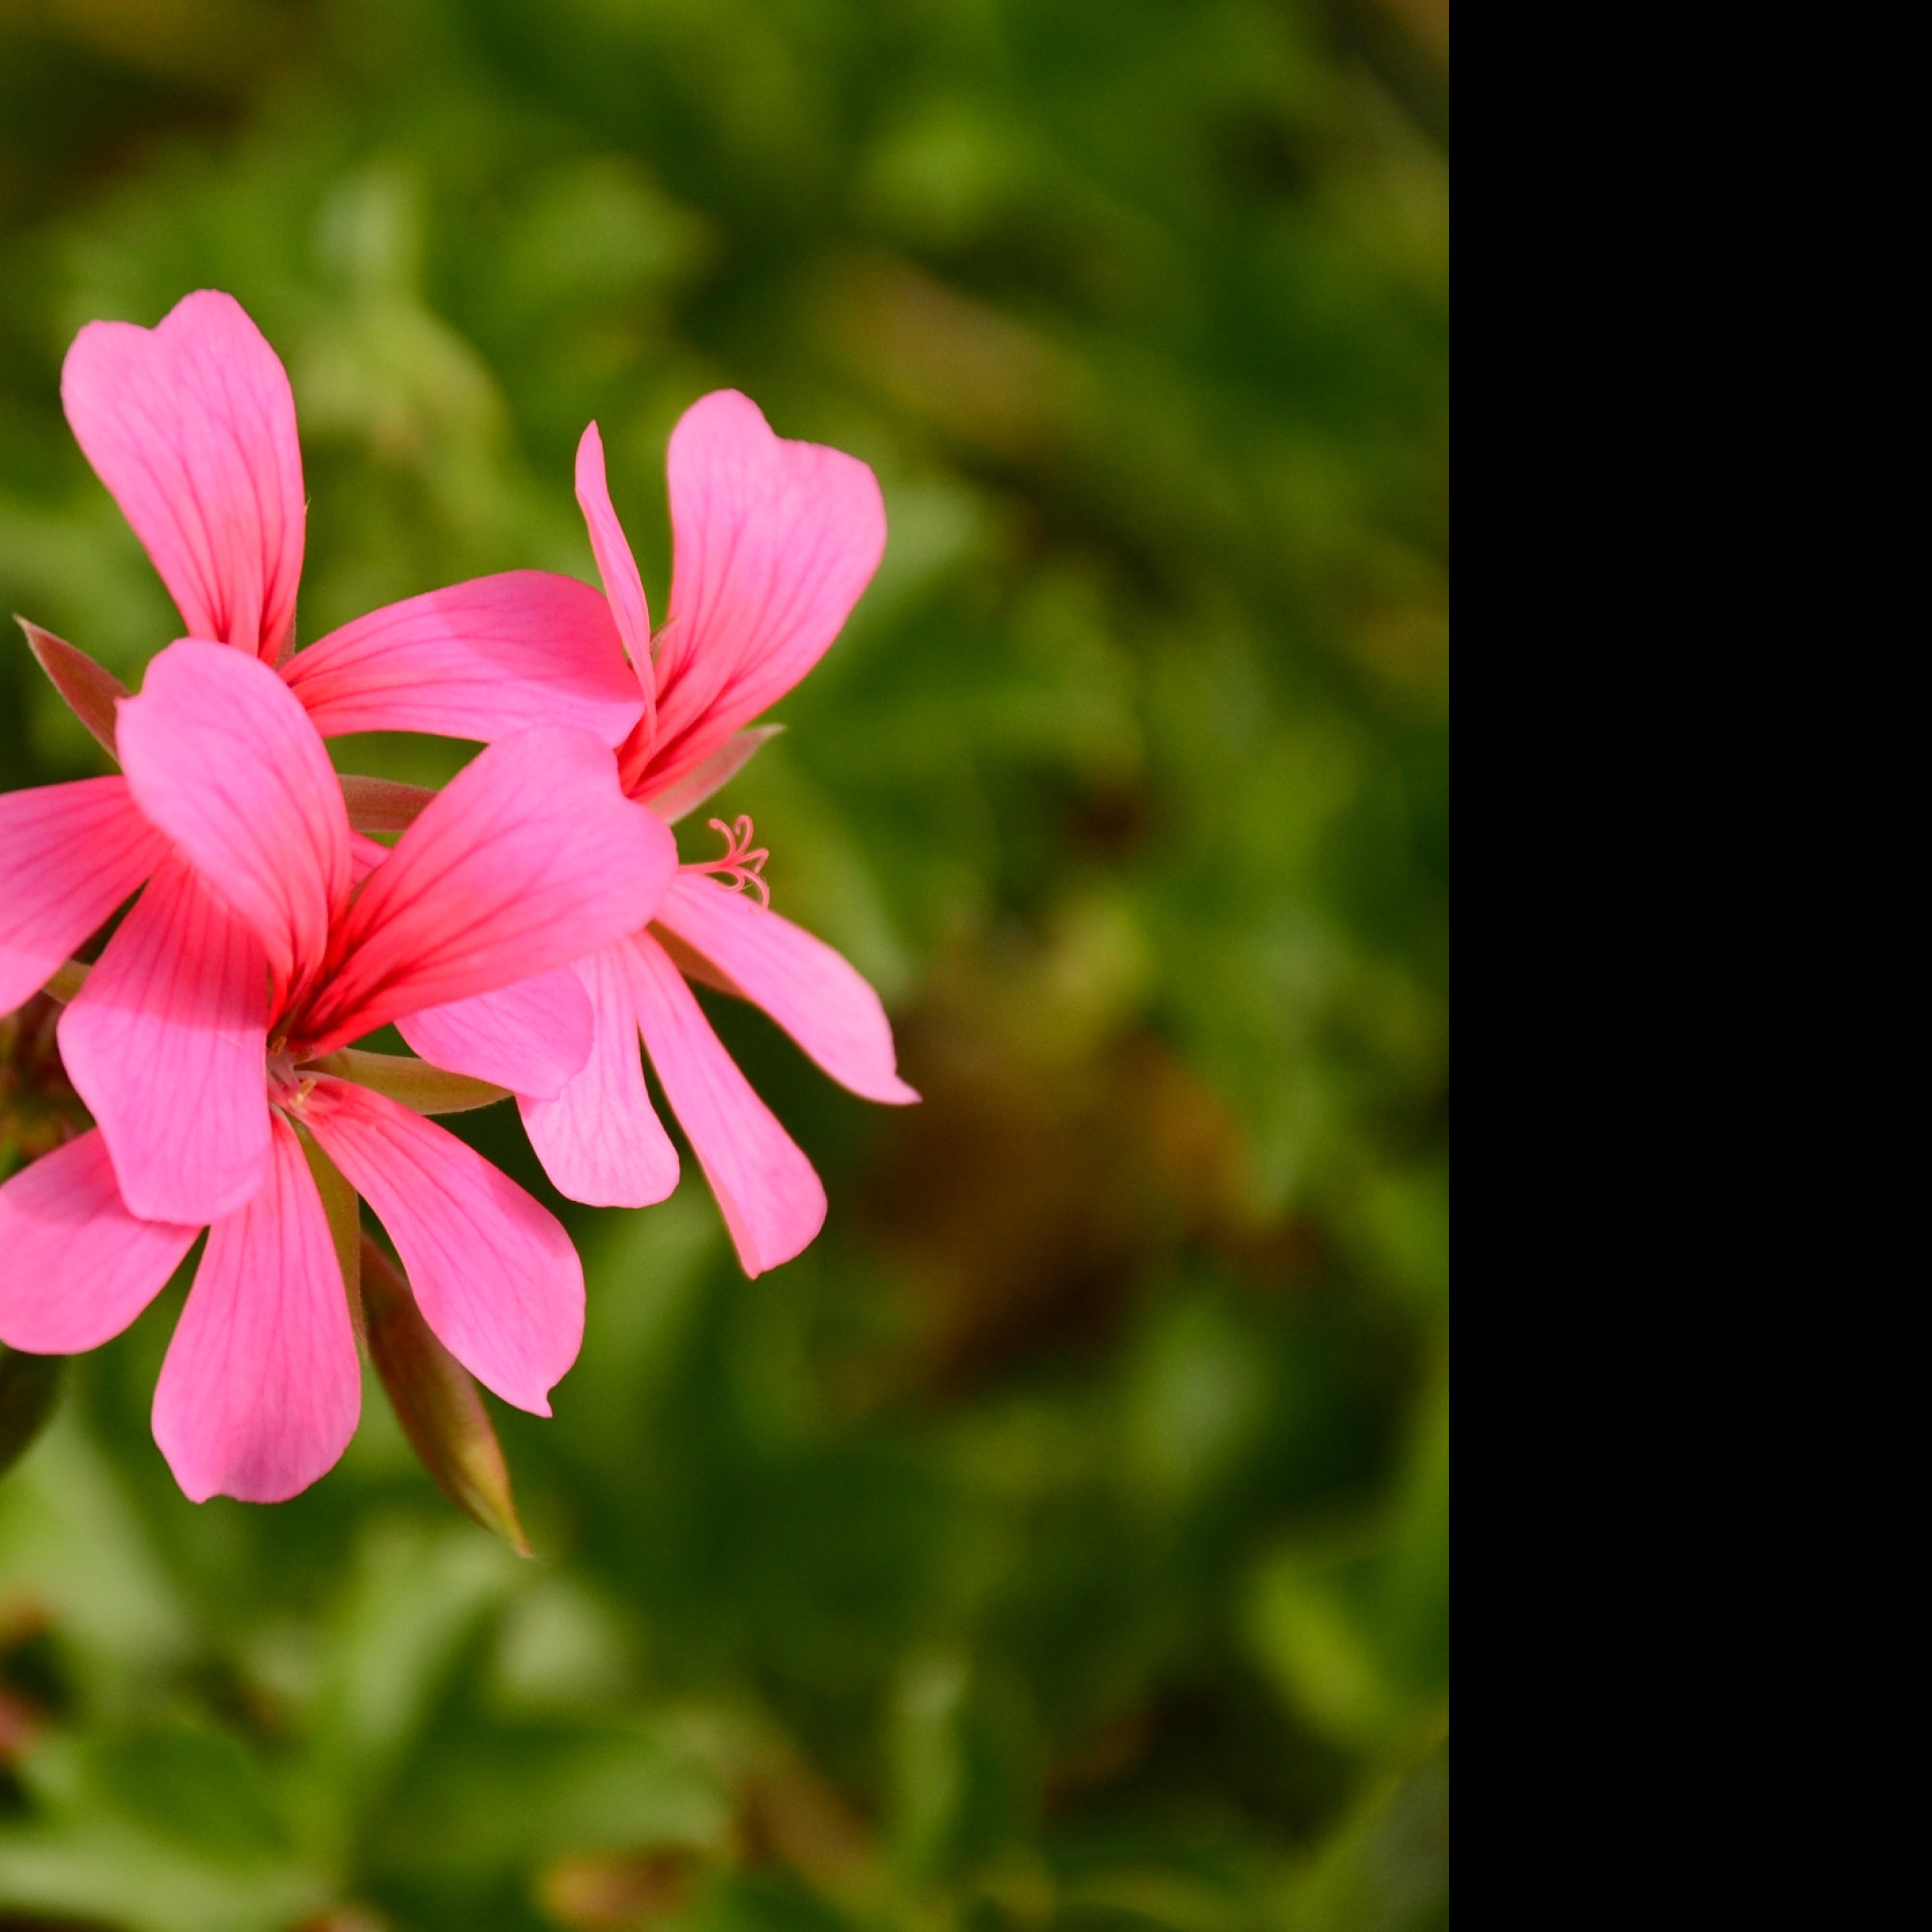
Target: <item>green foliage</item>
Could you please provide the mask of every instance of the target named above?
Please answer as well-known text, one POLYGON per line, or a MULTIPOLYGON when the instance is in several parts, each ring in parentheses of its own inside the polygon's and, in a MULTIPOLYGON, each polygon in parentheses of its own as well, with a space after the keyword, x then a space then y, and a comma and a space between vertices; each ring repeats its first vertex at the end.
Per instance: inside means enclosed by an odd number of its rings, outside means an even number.
MULTIPOLYGON (((59 356, 91 316, 153 322, 191 287, 231 289, 284 354, 297 387, 311 505, 300 635, 466 574, 532 564, 594 575, 569 485, 574 440, 593 414, 658 613, 669 587, 662 449, 676 413, 709 386, 744 387, 780 429, 862 454, 883 478, 893 539, 874 589, 719 809, 754 813, 777 904, 845 951, 887 994, 922 1107, 889 1115, 833 1089, 755 1012, 705 996, 721 1033, 828 1179, 827 1234, 794 1265, 746 1283, 699 1183, 639 1217, 568 1209, 591 1286, 586 1346, 547 1424, 492 1406, 537 1562, 462 1521, 416 1464, 371 1375, 361 1434, 338 1471, 285 1508, 185 1503, 148 1438, 147 1406, 182 1290, 69 1375, 72 1397, 0 1492, 0 1926, 56 1920, 156 1932, 558 1927, 1417 1928, 1446 1922, 1446 171, 1441 71, 1391 11, 1293 0, 175 0, 0 6, 0 601, 93 652, 129 684, 176 628, 163 592, 59 416, 59 356)), ((0 785, 83 777, 105 759, 19 643, 0 651, 0 785)), ((0 1038, 0 1162, 41 1151, 71 1124, 44 1011, 0 1038)), ((438 783, 465 748, 363 739, 337 747, 345 769, 438 783)), ((449 1122, 553 1202, 506 1108, 449 1122)))

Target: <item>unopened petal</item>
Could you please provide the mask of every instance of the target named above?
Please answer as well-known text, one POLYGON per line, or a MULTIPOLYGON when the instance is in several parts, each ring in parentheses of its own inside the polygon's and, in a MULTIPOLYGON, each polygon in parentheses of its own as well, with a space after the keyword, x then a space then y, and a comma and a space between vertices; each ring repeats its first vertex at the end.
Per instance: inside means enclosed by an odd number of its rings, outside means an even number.
POLYGON ((321 1053, 394 1018, 506 986, 606 946, 648 920, 676 867, 675 842, 662 822, 621 793, 613 753, 586 731, 546 725, 489 746, 436 797, 368 881, 338 932, 331 979, 314 1010, 307 1036, 321 1053))
POLYGON ((167 855, 167 842, 134 806, 126 780, 117 775, 0 795, 0 1015, 11 1011, 35 992, 74 949, 94 933, 167 855))
POLYGON ((36 1161, 0 1186, 0 1343, 36 1354, 71 1354, 94 1349, 124 1330, 163 1287, 201 1231, 135 1218, 123 1203, 100 1133, 92 1130, 36 1161))
POLYGON ((490 742, 533 725, 559 723, 589 730, 608 746, 621 743, 642 714, 642 701, 606 601, 589 584, 554 573, 524 570, 471 580, 377 610, 301 649, 283 668, 283 674, 326 736, 367 730, 410 730, 490 742))
POLYGON ((638 676, 647 684, 651 676, 650 629, 647 603, 635 557, 610 497, 603 445, 597 424, 593 421, 584 431, 578 449, 575 469, 576 497, 585 521, 598 570, 617 631, 638 676))
POLYGON ((530 1142, 553 1183, 567 1197, 589 1205, 636 1208, 659 1203, 674 1191, 680 1171, 677 1153, 651 1104, 642 1073, 638 1024, 624 948, 608 948, 578 963, 575 970, 588 995, 595 1021, 593 1040, 584 1066, 554 1098, 519 1097, 519 1107, 530 1142))
POLYGON ((638 1016, 650 1060, 712 1187, 746 1272, 753 1276, 791 1259, 809 1245, 823 1224, 827 1198, 812 1167, 747 1081, 719 1040, 674 964, 653 938, 640 934, 626 949, 638 1016))
POLYGON ((323 1204, 297 1137, 286 1122, 276 1117, 267 1183, 244 1209, 215 1223, 157 1380, 153 1412, 154 1435, 185 1495, 198 1502, 219 1493, 261 1504, 283 1501, 310 1486, 337 1463, 359 1418, 360 1378, 345 1287, 323 1204))
POLYGON ((590 1002, 577 975, 570 968, 560 968, 498 990, 404 1016, 396 1024, 412 1049, 432 1065, 526 1094, 550 1098, 558 1094, 584 1065, 592 1046, 593 1021, 590 1002))
POLYGON ((94 322, 82 328, 69 352, 62 375, 62 398, 75 438, 146 548, 192 635, 229 644, 272 663, 290 634, 303 554, 305 507, 293 396, 282 362, 237 301, 226 294, 205 290, 185 297, 153 330, 119 322, 94 322))
POLYGON ((455 1137, 379 1094, 324 1077, 308 1094, 303 1118, 320 1144, 379 1216, 398 1250, 425 1321, 459 1362, 503 1400, 537 1414, 550 1414, 548 1392, 574 1362, 582 1341, 584 1299, 581 1263, 561 1224, 521 1188, 455 1137))
POLYGON ((680 871, 660 907, 657 921, 718 968, 745 997, 764 1009, 832 1077, 863 1096, 894 1105, 917 1101, 919 1094, 897 1077, 891 1026, 876 993, 849 963, 832 948, 750 898, 696 873, 680 871))
POLYGON ((352 879, 351 834, 340 785, 311 721, 272 668, 209 643, 189 639, 173 643, 150 663, 141 693, 120 706, 118 744, 133 797, 217 895, 260 938, 279 990, 313 973, 322 963, 332 920, 346 907, 352 879))
POLYGON ((142 1217, 182 1224, 205 1225, 242 1207, 262 1185, 269 1141, 265 1078, 267 975, 262 948, 250 931, 217 903, 181 859, 169 859, 125 919, 58 1024, 58 1039, 67 1072, 102 1130, 128 1207, 142 1217))

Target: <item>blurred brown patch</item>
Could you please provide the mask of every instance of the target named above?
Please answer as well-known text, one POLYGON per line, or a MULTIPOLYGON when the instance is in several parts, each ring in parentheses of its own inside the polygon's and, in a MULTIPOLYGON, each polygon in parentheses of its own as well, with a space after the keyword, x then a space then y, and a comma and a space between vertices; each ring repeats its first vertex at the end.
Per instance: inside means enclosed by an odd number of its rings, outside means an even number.
POLYGON ((28 1700, 0 1686, 0 1766, 13 1766, 37 1743, 44 1728, 43 1714, 28 1700))
POLYGON ((1097 1349, 1112 1340, 1145 1273, 1191 1242, 1208 1241, 1243 1268, 1298 1267, 1314 1254, 1309 1239, 1253 1228, 1240 1196, 1245 1149, 1229 1107, 1134 1016, 1136 969, 1107 919, 1075 920, 1027 956, 960 955, 940 973, 921 1006, 896 1019, 902 1067, 924 1100, 895 1119, 866 1187, 861 1209, 869 1239, 911 1286, 910 1343, 899 1361, 879 1365, 874 1400, 898 1383, 953 1395, 1002 1369, 1038 1354, 1097 1349))
POLYGON ((582 1855, 561 1861, 542 1874, 537 1885, 538 1902, 548 1916, 573 1932, 620 1932, 656 1923, 681 1909, 699 1868, 696 1855, 682 1848, 582 1855))
POLYGON ((299 10, 269 4, 269 0, 0 0, 0 24, 56 32, 153 74, 206 84, 231 84, 258 76, 265 62, 286 49, 293 29, 299 23, 299 10))
POLYGON ((55 1030, 63 1008, 43 993, 35 995, 13 1013, 0 1017, 0 1179, 8 1173, 14 1162, 32 1160, 84 1132, 91 1122, 67 1077, 59 1053, 55 1030))
POLYGON ((541 1874, 535 1890, 543 1912, 572 1932, 617 1932, 657 1923, 681 1912, 704 1874, 723 1864, 783 1868, 830 1901, 860 1906, 876 1892, 882 1873, 872 1828, 857 1809, 785 1740, 761 1726, 729 1746, 715 1769, 731 1791, 734 1805, 729 1845, 720 1850, 660 1845, 582 1853, 557 1861, 541 1874))
POLYGON ((1451 14, 1450 0, 1378 0, 1378 4, 1406 29, 1414 39, 1447 69, 1450 65, 1451 14))
POLYGON ((294 1932, 390 1932, 390 1921, 379 1914, 359 1906, 349 1905, 332 1908, 319 1916, 303 1921, 294 1932))
POLYGON ((40 1600, 24 1592, 11 1591, 0 1597, 0 1769, 11 1769, 39 1740, 45 1730, 46 1715, 43 1697, 33 1694, 34 1687, 19 1681, 23 1675, 31 1679, 33 1670, 22 1671, 16 1666, 30 1660, 24 1655, 52 1627, 51 1613, 40 1600))
POLYGON ((753 1765, 739 1786, 736 1831, 740 1855, 747 1862, 781 1864, 794 1871, 815 1889, 832 1897, 850 1897, 864 1891, 876 1877, 877 1858, 870 1830, 864 1819, 834 1786, 800 1761, 777 1758, 753 1765))
POLYGON ((1063 443, 1076 373, 1048 343, 1016 322, 895 257, 881 255, 849 260, 828 278, 819 306, 834 352, 855 374, 908 412, 968 447, 1009 459, 1037 456, 1063 443))
POLYGON ((1146 1755, 1153 1731, 1151 1713, 1138 1707, 1111 1718, 1075 1748, 1050 1765, 1043 1786, 1043 1801, 1050 1811, 1088 1792, 1105 1788, 1135 1769, 1146 1755))

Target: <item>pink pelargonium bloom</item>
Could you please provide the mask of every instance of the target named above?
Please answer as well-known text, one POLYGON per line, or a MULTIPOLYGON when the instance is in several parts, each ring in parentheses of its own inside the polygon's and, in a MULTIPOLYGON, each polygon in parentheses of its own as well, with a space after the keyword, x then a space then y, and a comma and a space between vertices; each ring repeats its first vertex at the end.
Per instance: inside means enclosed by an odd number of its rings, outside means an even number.
MULTIPOLYGON (((566 1196, 603 1206, 644 1206, 667 1197, 678 1179, 678 1157, 651 1106, 639 1060, 639 1036, 719 1202, 744 1268, 753 1275, 796 1256, 819 1232, 827 1204, 814 1170, 724 1049, 686 982, 686 974, 762 1007, 824 1070, 856 1094, 892 1104, 919 1098, 897 1076, 891 1027, 871 986, 833 949, 708 873, 763 891, 743 820, 723 860, 680 869, 648 926, 580 961, 576 969, 595 1011, 595 1037, 584 1068, 553 1098, 519 1091, 520 1110, 544 1169, 566 1196)), ((875 570, 885 545, 885 512, 876 480, 865 463, 827 447, 778 439, 747 397, 725 390, 700 399, 673 430, 668 463, 674 547, 671 614, 653 641, 639 572, 610 499, 600 435, 592 423, 578 449, 576 487, 610 604, 644 694, 645 714, 618 755, 626 791, 671 822, 723 784, 770 733, 743 728, 804 676, 832 642, 875 570)), ((415 1051, 460 1070, 476 1071, 469 1030, 437 1014, 403 1024, 415 1051)))
MULTIPOLYGON (((324 736, 365 730, 415 730, 488 742, 540 724, 575 724, 614 747, 630 734, 644 709, 606 600, 575 578, 525 570, 448 586, 369 613, 299 651, 293 651, 295 598, 304 549, 305 506, 293 395, 282 363, 238 302, 206 290, 185 298, 155 329, 99 321, 81 329, 63 366, 62 397, 76 439, 143 542, 193 637, 232 646, 275 668, 324 736)), ((0 797, 0 1014, 17 1007, 152 871, 162 850, 118 777, 0 797)), ((116 751, 111 677, 71 645, 29 630, 43 666, 111 753, 116 751)))
MULTIPOLYGON (((430 804, 390 853, 352 833, 339 785, 309 718, 268 666, 218 646, 185 639, 160 654, 118 721, 129 786, 172 848, 62 1021, 62 1048, 134 1115, 167 1119, 223 1148, 249 1183, 222 1213, 166 1220, 131 1212, 105 1122, 0 1186, 0 1341, 36 1353, 75 1353, 112 1338, 149 1303, 208 1224, 209 1242, 155 1393, 154 1433, 186 1494, 275 1501, 299 1492, 332 1465, 355 1429, 360 1384, 347 1299, 325 1209, 303 1150, 306 1133, 377 1212, 398 1247, 427 1322, 460 1362, 504 1400, 538 1413, 580 1347, 583 1301, 582 1267, 560 1224, 529 1197, 442 1128, 317 1063, 363 1033, 426 1007, 482 1000, 632 931, 664 894, 677 862, 669 832, 621 793, 611 750, 577 726, 536 726, 489 747, 430 804)), ((540 1082, 550 1043, 536 1038, 524 1049, 540 1082)))

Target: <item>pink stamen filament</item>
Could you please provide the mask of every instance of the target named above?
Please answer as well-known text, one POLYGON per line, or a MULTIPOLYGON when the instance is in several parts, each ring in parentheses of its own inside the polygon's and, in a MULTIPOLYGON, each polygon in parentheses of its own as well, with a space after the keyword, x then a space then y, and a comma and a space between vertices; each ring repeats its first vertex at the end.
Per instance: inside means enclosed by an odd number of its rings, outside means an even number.
POLYGON ((740 814, 732 827, 715 817, 707 823, 724 838, 726 850, 718 860, 689 865, 683 868, 717 876, 734 891, 752 890, 755 893, 762 908, 769 909, 769 890, 761 875, 762 867, 770 855, 767 848, 753 849, 751 843, 754 831, 753 819, 747 814, 740 814))

